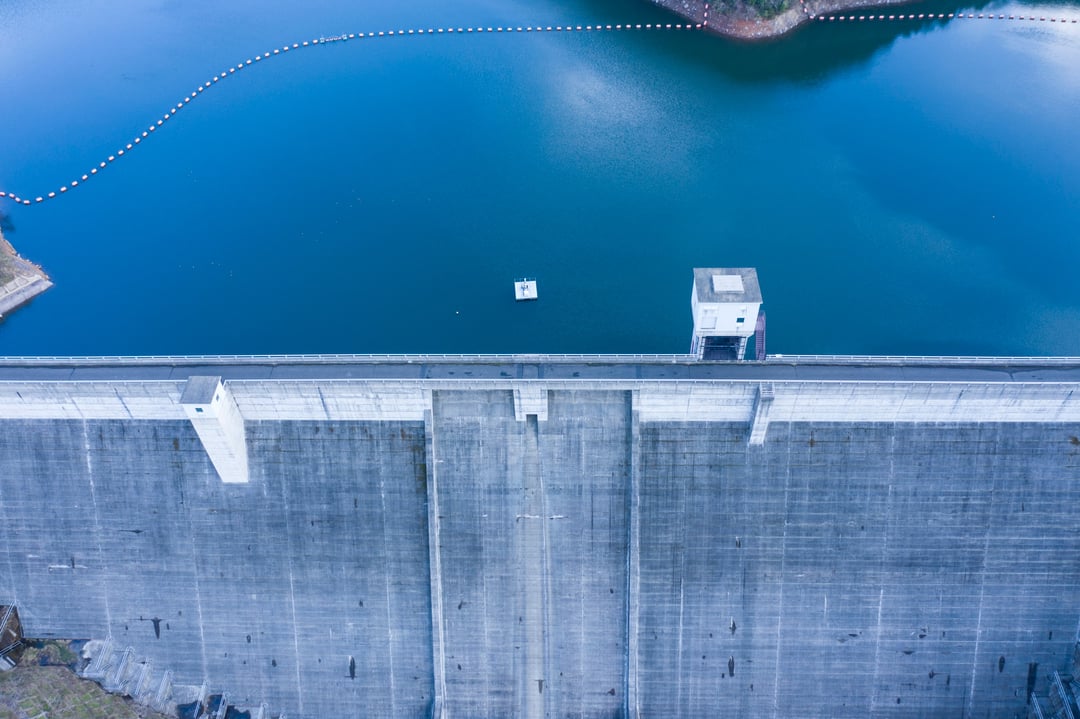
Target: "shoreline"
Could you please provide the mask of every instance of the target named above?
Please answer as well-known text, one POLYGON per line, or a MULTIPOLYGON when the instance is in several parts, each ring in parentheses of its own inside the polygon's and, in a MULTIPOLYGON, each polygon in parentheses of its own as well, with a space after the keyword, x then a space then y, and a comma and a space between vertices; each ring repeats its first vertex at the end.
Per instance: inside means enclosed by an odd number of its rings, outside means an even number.
POLYGON ((724 9, 707 0, 650 0, 655 4, 695 23, 703 23, 703 30, 725 37, 742 40, 768 40, 782 37, 821 14, 864 8, 871 8, 910 4, 912 0, 815 0, 812 10, 805 0, 790 0, 794 6, 770 18, 763 18, 745 5, 735 9, 724 9))
POLYGON ((8 240, 0 232, 0 261, 6 260, 9 264, 12 278, 0 286, 0 323, 10 313, 26 304, 52 287, 53 283, 41 267, 30 262, 20 256, 8 240))

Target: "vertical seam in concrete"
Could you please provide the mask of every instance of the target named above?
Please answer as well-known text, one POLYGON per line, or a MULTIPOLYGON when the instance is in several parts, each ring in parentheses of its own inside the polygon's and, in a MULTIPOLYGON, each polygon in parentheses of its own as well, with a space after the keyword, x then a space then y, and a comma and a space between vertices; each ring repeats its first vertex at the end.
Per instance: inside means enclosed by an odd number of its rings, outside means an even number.
POLYGON ((523 557, 525 630, 524 645, 522 716, 528 719, 542 719, 546 714, 546 700, 541 689, 547 667, 546 582, 547 563, 545 554, 546 518, 543 491, 542 469, 539 454, 539 431, 537 414, 527 414, 521 439, 522 481, 525 508, 520 515, 523 557))
MULTIPOLYGON (((100 519, 94 481, 94 469, 89 438, 88 420, 82 419, 83 429, 84 448, 88 480, 93 512, 93 530, 98 564, 99 568, 104 567, 104 560, 101 542, 101 532, 100 519)), ((111 608, 109 600, 109 591, 110 587, 108 582, 103 582, 102 593, 108 631, 108 636, 112 636, 112 625, 111 608)))
MULTIPOLYGON (((7 538, 7 536, 0 536, 8 570, 8 576, 7 587, 9 588, 12 605, 18 606, 18 594, 15 579, 14 565, 12 559, 12 544, 7 538)), ((0 481, 0 527, 4 527, 4 535, 8 535, 12 530, 12 524, 9 520, 6 511, 8 504, 3 492, 4 483, 0 481)))
MULTIPOLYGON (((393 595, 391 589, 391 572, 387 570, 384 574, 385 597, 386 601, 386 618, 388 634, 388 642, 387 647, 389 666, 390 700, 391 709, 390 716, 399 716, 396 707, 396 695, 394 645, 394 622, 392 617, 393 601, 393 595)), ((388 535, 387 522, 388 515, 387 511, 385 485, 385 478, 380 476, 379 483, 381 518, 383 538, 383 547, 387 563, 389 563, 389 548, 391 540, 388 535)))
POLYGON ((777 612, 776 637, 776 646, 773 675, 774 684, 773 701, 773 717, 781 716, 779 705, 779 686, 781 675, 781 664, 783 633, 784 592, 786 564, 787 521, 791 479, 791 453, 794 440, 792 436, 789 422, 789 435, 787 445, 787 459, 784 480, 783 500, 781 508, 782 533, 777 612))
MULTIPOLYGON (((687 531, 688 522, 684 522, 683 526, 678 528, 679 545, 681 549, 679 556, 679 597, 677 637, 676 670, 675 674, 677 685, 675 711, 678 716, 685 716, 684 699, 683 691, 686 686, 685 676, 683 670, 684 648, 683 644, 685 631, 684 623, 685 619, 685 583, 687 576, 687 556, 690 549, 687 531)), ((688 517, 688 497, 691 493, 696 479, 691 472, 691 487, 679 493, 679 516, 688 517)))
POLYGON ((289 478, 283 474, 280 478, 286 534, 286 547, 288 559, 288 570, 289 598, 291 622, 293 636, 296 672, 298 713, 303 714, 303 686, 301 670, 301 654, 299 648, 298 630, 296 615, 295 585, 293 561, 293 540, 291 523, 288 518, 292 515, 289 504, 287 484, 289 478))
MULTIPOLYGON (((881 573, 882 586, 879 590, 879 599, 877 611, 877 618, 874 659, 873 680, 870 693, 869 714, 876 712, 880 672, 880 657, 882 625, 882 618, 885 572, 887 564, 887 559, 889 536, 889 527, 886 519, 879 566, 881 573)), ((885 502, 886 517, 891 506, 895 475, 895 432, 890 439, 889 465, 888 472, 888 487, 885 502)))
POLYGON ((880 674, 880 654, 882 639, 882 618, 884 591, 884 586, 879 588, 879 597, 876 616, 873 681, 870 697, 870 710, 869 715, 873 716, 876 710, 878 693, 878 685, 880 674))
POLYGON ((639 525, 640 495, 640 416, 637 407, 640 392, 633 390, 628 393, 627 410, 630 416, 629 428, 628 469, 629 487, 627 502, 628 517, 627 522, 627 552, 626 607, 627 655, 625 669, 625 715, 631 719, 635 719, 640 715, 639 680, 639 639, 638 635, 640 584, 640 530, 639 525))
POLYGON ((979 582, 979 598, 975 636, 975 644, 972 659, 972 669, 968 700, 964 715, 969 717, 973 716, 975 704, 975 689, 977 673, 979 665, 979 655, 981 640, 983 611, 985 594, 986 566, 990 540, 990 516, 993 511, 993 504, 994 492, 991 488, 989 504, 987 508, 987 520, 979 582))
MULTIPOLYGON (((550 648, 551 632, 553 625, 551 614, 552 604, 550 596, 552 564, 551 557, 551 546, 549 532, 550 514, 547 506, 546 487, 544 479, 544 467, 539 428, 540 416, 536 415, 535 445, 541 507, 541 614, 543 621, 543 659, 542 663, 544 678, 549 681, 554 680, 554 674, 551 670, 552 652, 550 648)), ((547 707, 554 702, 550 690, 544 699, 544 716, 550 716, 547 707)), ((548 402, 548 392, 544 390, 543 395, 548 402)))
POLYGON ((435 719, 444 719, 446 703, 445 660, 445 633, 443 613, 442 579, 437 468, 435 450, 434 394, 432 390, 425 390, 427 405, 424 414, 425 452, 427 480, 430 592, 432 618, 433 668, 434 697, 432 714, 435 719))
POLYGON ((208 665, 206 655, 206 645, 199 576, 198 558, 200 554, 196 546, 194 529, 190 524, 190 511, 187 516, 190 530, 189 535, 192 555, 193 581, 199 638, 199 645, 202 670, 202 680, 205 684, 209 679, 208 665))

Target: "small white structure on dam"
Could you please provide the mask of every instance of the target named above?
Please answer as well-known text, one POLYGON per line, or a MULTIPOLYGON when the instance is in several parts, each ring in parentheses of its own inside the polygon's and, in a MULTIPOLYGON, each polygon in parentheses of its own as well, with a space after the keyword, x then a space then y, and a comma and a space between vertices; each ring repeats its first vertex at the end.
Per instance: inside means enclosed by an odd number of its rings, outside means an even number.
POLYGON ((762 300, 756 269, 752 268, 695 268, 691 300, 693 327, 691 354, 700 360, 741 360, 745 358, 748 341, 758 327, 758 321, 762 300))

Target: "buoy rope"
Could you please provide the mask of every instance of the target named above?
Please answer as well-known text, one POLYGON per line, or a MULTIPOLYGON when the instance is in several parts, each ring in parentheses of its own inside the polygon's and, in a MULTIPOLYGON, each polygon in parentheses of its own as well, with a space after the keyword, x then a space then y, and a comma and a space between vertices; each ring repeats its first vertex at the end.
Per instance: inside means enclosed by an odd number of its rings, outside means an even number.
MULTIPOLYGON (((61 196, 85 183, 115 162, 139 146, 192 101, 214 86, 250 66, 295 50, 360 39, 369 39, 477 33, 542 33, 632 31, 678 31, 707 29, 710 6, 706 1, 701 23, 648 23, 579 25, 443 27, 351 33, 321 37, 272 49, 228 68, 200 85, 129 142, 85 173, 69 183, 32 200, 15 192, 0 190, 0 199, 7 199, 24 206, 36 205, 61 196)), ((817 14, 811 9, 807 0, 800 0, 801 9, 809 19, 824 22, 910 21, 932 19, 979 19, 1076 24, 1078 19, 1017 14, 971 13, 931 13, 884 15, 847 15, 817 14)))
POLYGON ((0 199, 7 199, 24 206, 38 205, 59 197, 84 184, 115 162, 138 147, 181 110, 206 91, 239 72, 257 63, 297 50, 360 39, 371 39, 475 33, 546 33, 628 31, 680 31, 701 29, 704 23, 632 23, 626 24, 516 26, 473 26, 420 28, 351 33, 321 37, 276 48, 247 59, 216 74, 178 102, 129 142, 85 173, 54 191, 30 199, 18 193, 0 190, 0 199))
POLYGON ((1077 24, 1080 20, 1076 18, 1054 17, 1043 15, 1038 16, 1021 14, 983 13, 926 13, 853 15, 817 14, 811 9, 807 0, 800 0, 801 11, 810 19, 820 22, 861 22, 902 21, 957 19, 983 19, 1004 21, 1045 22, 1065 24, 1077 24))
POLYGON ((1078 24, 1078 18, 1068 18, 1017 14, 971 13, 953 13, 921 14, 875 15, 811 15, 811 18, 820 21, 907 21, 929 19, 981 19, 1010 21, 1043 22, 1066 24, 1078 24))

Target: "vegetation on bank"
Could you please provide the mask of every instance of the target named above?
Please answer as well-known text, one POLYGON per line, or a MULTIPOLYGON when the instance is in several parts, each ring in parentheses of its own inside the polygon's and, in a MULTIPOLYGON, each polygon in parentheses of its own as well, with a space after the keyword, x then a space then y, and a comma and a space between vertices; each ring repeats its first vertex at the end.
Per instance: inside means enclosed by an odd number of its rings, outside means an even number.
POLYGON ((15 268, 13 260, 9 255, 0 250, 0 287, 15 279, 15 268))
POLYGON ((751 8, 757 14, 764 19, 770 19, 782 13, 791 7, 791 3, 795 0, 719 0, 718 5, 728 11, 737 11, 744 7, 751 8))
POLYGON ((170 719, 135 704, 129 699, 109 694, 94 682, 81 679, 72 670, 80 664, 79 651, 68 642, 60 641, 30 642, 15 669, 0 674, 0 719, 170 719))

